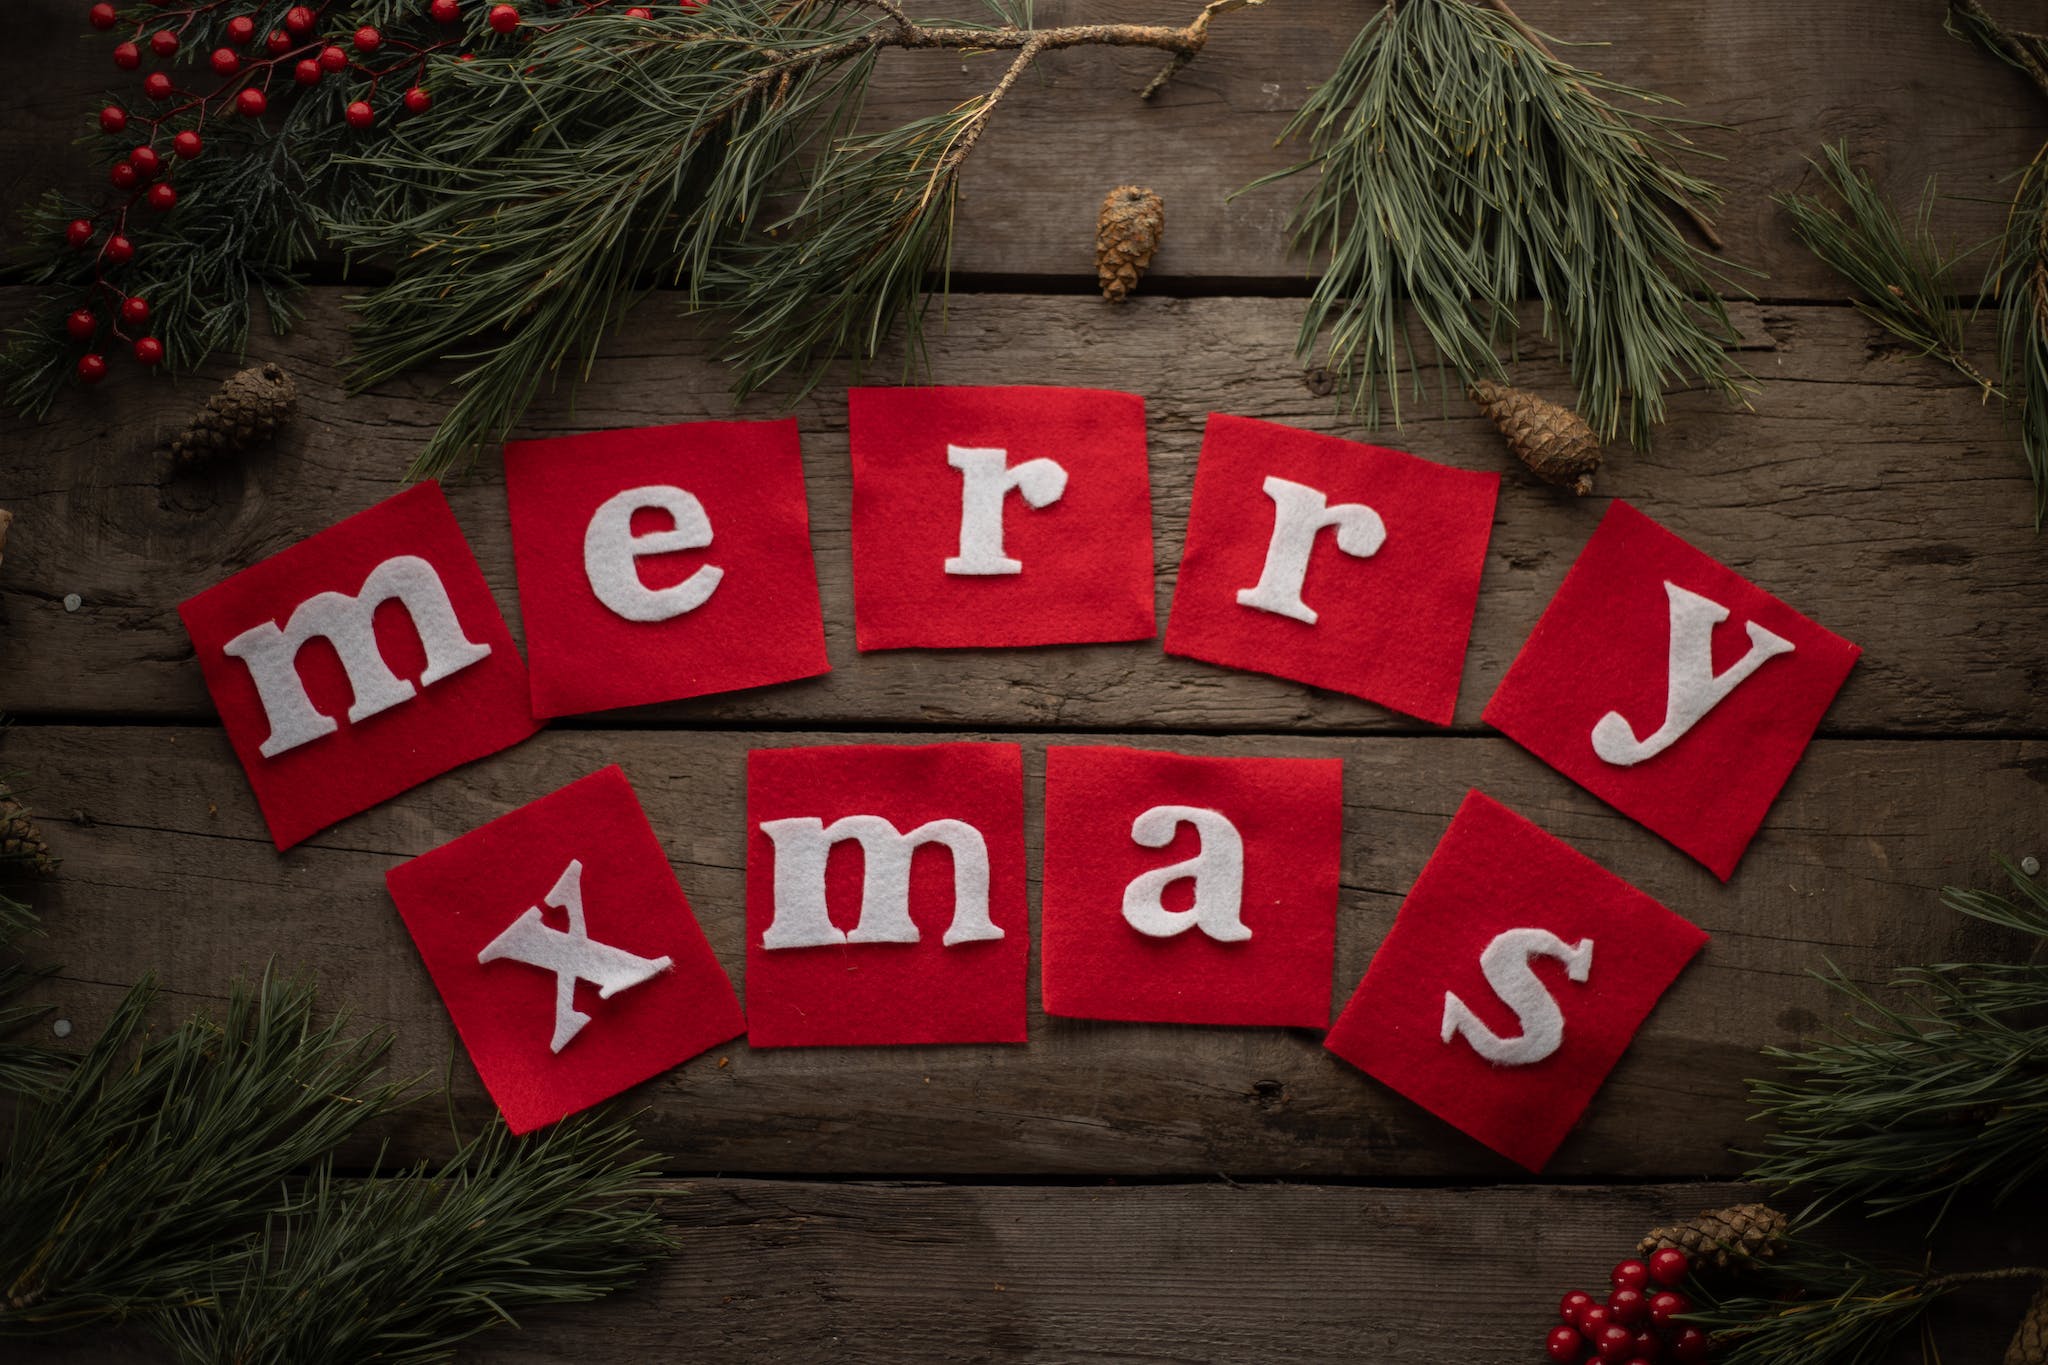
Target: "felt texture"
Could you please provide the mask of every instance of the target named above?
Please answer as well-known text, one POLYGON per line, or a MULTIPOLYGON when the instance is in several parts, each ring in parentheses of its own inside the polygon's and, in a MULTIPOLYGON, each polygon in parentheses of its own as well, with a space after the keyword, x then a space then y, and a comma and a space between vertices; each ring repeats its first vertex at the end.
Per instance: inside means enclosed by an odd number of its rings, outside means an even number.
POLYGON ((1469 792, 1403 904, 1364 978, 1324 1041, 1332 1052, 1528 1170, 1540 1171, 1578 1120, 1656 1002, 1706 942, 1708 935, 1565 844, 1480 792, 1469 792))
POLYGON ((523 622, 531 663, 533 712, 545 718, 790 682, 829 672, 796 422, 782 421, 709 421, 510 443, 505 448, 506 485, 523 622))
POLYGON ((713 954, 624 773, 613 764, 389 871, 386 884, 487 1090, 515 1133, 525 1133, 581 1111, 738 1035, 746 1028, 733 987, 713 954), (564 989, 557 965, 582 977, 564 989))
POLYGON ((1567 776, 1728 880, 1862 651, 1691 546, 1625 502, 1613 503, 1484 710, 1484 719, 1567 776))
POLYGON ((1165 639, 1166 653, 1280 677, 1359 697, 1439 725, 1451 723, 1500 483, 1498 474, 1456 470, 1406 453, 1242 417, 1210 415, 1199 460, 1187 536, 1165 639))
POLYGON ((1333 759, 1195 757, 1109 746, 1049 748, 1041 925, 1041 995, 1046 1012, 1071 1017, 1224 1025, 1273 1025, 1321 1028, 1329 1021, 1343 816, 1342 761, 1333 759), (1186 812, 1203 812, 1229 823, 1242 852, 1235 916, 1203 907, 1202 896, 1227 897, 1229 860, 1221 842, 1186 812), (1200 858, 1227 872, 1223 884, 1189 884, 1200 858), (1141 920, 1166 928, 1152 910, 1184 919, 1163 937, 1130 920, 1135 901, 1141 920), (1163 883, 1161 871, 1182 864, 1181 874, 1163 883))
POLYGON ((1151 516, 1143 398, 1098 390, 1025 387, 855 388, 848 395, 853 479, 852 535, 857 646, 863 650, 915 647, 994 647, 1148 639, 1155 633, 1151 516))
POLYGON ((845 746, 757 750, 748 756, 747 997, 752 1046, 1025 1042, 1029 925, 1026 901, 1021 749, 1007 744, 949 744, 930 746, 845 746))
POLYGON ((518 743, 538 729, 529 710, 525 666, 438 483, 419 484, 230 577, 180 604, 179 612, 232 746, 245 770, 278 849, 286 849, 326 827, 463 763, 518 743))

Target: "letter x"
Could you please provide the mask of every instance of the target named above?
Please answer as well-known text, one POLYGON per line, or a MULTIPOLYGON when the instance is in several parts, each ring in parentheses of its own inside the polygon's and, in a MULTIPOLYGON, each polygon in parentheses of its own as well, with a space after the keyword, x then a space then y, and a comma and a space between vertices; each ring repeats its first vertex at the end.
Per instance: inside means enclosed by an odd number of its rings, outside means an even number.
POLYGON ((545 904, 567 911, 570 928, 565 932, 547 927, 540 907, 530 907, 477 955, 481 965, 504 957, 555 973, 556 983, 555 1017, 551 1051, 559 1053, 590 1020, 573 1006, 576 981, 585 979, 598 987, 600 999, 609 999, 616 994, 646 981, 672 966, 669 957, 647 959, 592 939, 586 931, 580 882, 582 867, 580 860, 572 860, 545 899, 545 904))

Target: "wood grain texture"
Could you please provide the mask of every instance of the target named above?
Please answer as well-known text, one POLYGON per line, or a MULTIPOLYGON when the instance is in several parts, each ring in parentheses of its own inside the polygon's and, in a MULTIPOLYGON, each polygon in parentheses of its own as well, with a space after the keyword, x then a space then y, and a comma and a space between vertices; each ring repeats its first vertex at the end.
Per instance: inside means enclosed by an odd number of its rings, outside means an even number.
MULTIPOLYGON (((2048 745, 2010 742, 1822 742, 1809 754, 1730 887, 1499 739, 1182 737, 1169 746, 1185 752, 1332 755, 1345 759, 1346 826, 1335 991, 1346 998, 1465 791, 1478 785, 1707 929, 1714 941, 1658 1008, 1547 1173, 1565 1179, 1735 1174, 1742 1164, 1729 1147, 1753 1136, 1741 1080, 1759 1070, 1758 1048, 1815 1033, 1840 1007, 1808 973, 1827 957, 1859 980, 1882 979, 1894 964, 2004 951, 1996 935, 1937 906, 1941 884, 1991 884, 1990 851, 2033 848, 2048 745)), ((123 985, 155 969, 180 1013, 270 960, 315 970, 332 999, 397 1032, 400 1070, 432 1070, 457 1048, 444 1011, 382 886, 386 869, 613 760, 624 764, 722 963, 743 979, 744 752, 751 746, 864 741, 852 734, 559 730, 423 786, 282 856, 273 851, 224 739, 214 730, 18 726, 0 744, 0 766, 31 772, 63 872, 39 899, 54 932, 39 955, 72 965, 48 996, 83 1038, 94 1037, 123 985)), ((1108 1024, 1043 1018, 1033 989, 1032 1041, 1022 1047, 717 1050, 631 1093, 669 1170, 894 1174, 995 1173, 1505 1179, 1516 1169, 1324 1052, 1314 1032, 1108 1024)), ((1044 735, 1023 734, 1033 868, 1040 834, 1044 735)), ((396 1132, 401 1155, 436 1149, 446 1140, 438 1115, 422 1114, 396 1132)), ((466 1060, 455 1068, 463 1113, 487 1112, 466 1060)))
MULTIPOLYGON (((1940 0, 1733 0, 1711 5, 1647 5, 1627 0, 1518 0, 1528 21, 1577 47, 1568 58, 1615 79, 1680 100, 1682 116, 1711 126, 1696 130, 1704 174, 1723 188, 1725 204, 1715 212, 1730 259, 1748 272, 1737 281, 1768 299, 1840 298, 1844 288, 1798 245, 1769 195, 1814 183, 1806 158, 1840 138, 1902 199, 1914 199, 1928 175, 1940 176, 1943 224, 1958 242, 1977 242, 1998 230, 2009 175, 2030 160, 2048 126, 2048 111, 2021 76, 1943 31, 1940 0)), ((976 151, 964 176, 956 271, 1050 278, 1093 291, 1092 230, 1100 199, 1112 185, 1136 181, 1161 191, 1169 229, 1145 288, 1239 285, 1305 289, 1306 264, 1288 252, 1286 225, 1301 186, 1284 182, 1231 199, 1231 193, 1299 158, 1300 149, 1273 144, 1308 92, 1329 75, 1369 9, 1355 0, 1290 0, 1218 19, 1208 51, 1149 106, 1135 97, 1161 64, 1151 51, 1071 51, 1039 62, 976 151)), ((0 194, 17 203, 57 184, 97 192, 102 175, 71 147, 111 89, 136 90, 110 63, 111 38, 83 38, 82 7, 69 0, 13 0, 0 74, 8 156, 0 164, 0 194)), ((877 123, 940 110, 995 82, 1005 58, 944 53, 889 54, 869 110, 877 123)), ((1050 0, 1037 6, 1041 23, 1104 18, 1185 23, 1199 0, 1050 0)), ((976 3, 916 6, 924 14, 980 17, 976 3)))
MULTIPOLYGON (((2029 493, 2010 427, 1948 371, 1880 345, 1873 326, 1846 308, 1746 308, 1742 358, 1759 380, 1748 410, 1699 393, 1676 396, 1676 418, 1652 454, 1613 451, 1595 497, 1573 500, 1513 466, 1492 426, 1461 400, 1448 414, 1426 402, 1403 430, 1370 433, 1309 391, 1289 353, 1295 305, 1259 299, 1145 299, 1116 310, 1089 298, 977 296, 956 298, 933 358, 936 382, 1081 384, 1148 395, 1160 623, 1166 619, 1205 414, 1215 409, 1395 444, 1465 468, 1507 469, 1457 715, 1467 731, 1605 508, 1621 496, 1867 651, 1826 721, 1827 733, 2041 733, 2048 729, 2048 634, 2036 629, 2041 544, 2023 514, 2029 493)), ((148 454, 152 430, 185 420, 209 386, 129 383, 67 402, 42 426, 0 422, 0 504, 17 512, 0 581, 0 708, 16 714, 212 720, 213 711, 174 608, 180 600, 397 490, 396 479, 442 412, 436 376, 419 374, 345 400, 333 364, 344 348, 339 290, 320 290, 303 330, 260 353, 284 359, 300 380, 301 414, 272 451, 164 483, 148 454)), ((1012 651, 854 651, 844 391, 833 388, 798 404, 833 674, 805 683, 635 711, 633 721, 1194 729, 1418 730, 1420 724, 1358 700, 1161 655, 1156 643, 1012 651)), ((657 307, 612 347, 573 407, 560 396, 537 405, 522 429, 529 436, 734 415, 724 371, 707 361, 690 324, 657 307)), ((449 493, 514 631, 519 617, 501 475, 493 456, 449 493)), ((1523 367, 1531 384, 1556 385, 1555 361, 1538 354, 1523 367)), ((783 409, 757 400, 736 415, 773 416, 783 409)))
MULTIPOLYGON (((666 1183, 661 1204, 680 1249, 629 1291, 597 1305, 531 1315, 520 1328, 483 1336, 460 1358, 497 1365, 585 1365, 593 1361, 804 1361, 981 1363, 1003 1361, 1245 1365, 1513 1365, 1542 1359, 1542 1341, 1568 1288, 1605 1291, 1608 1271, 1652 1225, 1754 1195, 1747 1187, 1712 1183, 1593 1188, 1568 1185, 1436 1190, 1306 1185, 1201 1185, 1008 1187, 709 1179, 666 1183)), ((1946 1361, 1994 1361, 2025 1298, 2017 1286, 1958 1297, 1933 1318, 1946 1361)), ((94 1341, 69 1348, 28 1348, 10 1357, 22 1365, 139 1365, 162 1358, 142 1343, 94 1341)), ((1964 1244, 1963 1255, 1977 1260, 2009 1250, 1964 1244)))

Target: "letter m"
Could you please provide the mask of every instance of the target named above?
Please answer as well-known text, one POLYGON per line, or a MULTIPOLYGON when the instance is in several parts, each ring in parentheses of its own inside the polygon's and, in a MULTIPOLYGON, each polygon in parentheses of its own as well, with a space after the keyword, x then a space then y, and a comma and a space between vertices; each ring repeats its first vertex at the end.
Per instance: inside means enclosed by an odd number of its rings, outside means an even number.
POLYGON ((347 717, 354 724, 414 697, 415 686, 394 674, 378 648, 372 623, 378 606, 396 600, 407 610, 427 657, 420 683, 428 686, 489 656, 490 646, 468 640, 435 568, 417 556, 398 556, 382 562, 368 575, 357 595, 325 591, 298 605, 282 629, 268 621, 239 634, 224 646, 224 653, 247 664, 272 731, 259 750, 268 758, 336 731, 337 723, 314 706, 295 665, 299 649, 317 635, 333 644, 345 671, 354 698, 347 717))
POLYGON ((941 942, 949 947, 962 942, 1003 938, 1004 931, 990 920, 988 902, 990 871, 985 841, 977 829, 958 820, 934 820, 903 834, 882 816, 859 815, 842 818, 828 827, 816 818, 795 818, 763 822, 760 827, 774 845, 774 916, 762 939, 764 949, 807 947, 841 943, 918 942, 919 932, 909 915, 910 872, 915 848, 928 843, 944 846, 952 856, 955 894, 951 922, 941 942), (826 905, 826 870, 831 846, 848 839, 859 842, 863 857, 863 888, 858 922, 849 934, 831 923, 826 905))

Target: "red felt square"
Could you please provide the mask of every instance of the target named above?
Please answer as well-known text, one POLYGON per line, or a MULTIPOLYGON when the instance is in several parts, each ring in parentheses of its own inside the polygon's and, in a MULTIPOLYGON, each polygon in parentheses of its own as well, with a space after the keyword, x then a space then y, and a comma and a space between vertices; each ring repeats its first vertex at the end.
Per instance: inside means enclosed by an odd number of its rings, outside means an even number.
POLYGON ((1167 653, 1294 680, 1362 698, 1440 725, 1452 720, 1493 517, 1500 476, 1453 469, 1412 455, 1257 420, 1212 413, 1199 460, 1187 536, 1164 647, 1167 653))
POLYGON ((511 443, 505 449, 506 485, 536 717, 548 717, 751 688, 829 672, 795 421, 766 422, 701 422, 511 443))
POLYGON ((1567 776, 1728 880, 1861 651, 1674 535, 1626 503, 1614 503, 1486 706, 1484 719, 1567 776))
POLYGON ((1143 398, 1123 393, 1046 387, 854 388, 848 396, 853 488, 852 534, 858 648, 1010 646, 1149 639, 1155 632, 1154 577, 1143 398))
POLYGON ((1047 1013, 1077 1017, 1204 1024, 1324 1027, 1329 1019, 1343 813, 1341 759, 1209 758, 1101 746, 1049 748, 1041 925, 1041 993, 1047 1013))
POLYGON ((450 769, 524 740, 538 728, 529 711, 526 671, 490 591, 437 483, 417 485, 248 568, 181 604, 179 610, 212 697, 279 849, 288 848, 324 828, 450 769))
POLYGON ((1541 1169, 1578 1119, 1656 1002, 1707 941, 1706 934, 1565 844, 1480 792, 1469 793, 1402 906, 1362 981, 1324 1042, 1331 1051, 1532 1172, 1541 1169))
POLYGON ((1026 1039, 1025 979, 1030 933, 1026 903, 1021 750, 1006 744, 948 744, 932 746, 844 746, 751 751, 748 760, 747 1002, 753 1046, 1022 1042, 1026 1039))
POLYGON ((514 1133, 527 1132, 589 1107, 743 1033, 745 1025, 733 987, 713 954, 625 775, 613 764, 389 871, 386 883, 485 1085, 514 1133))

